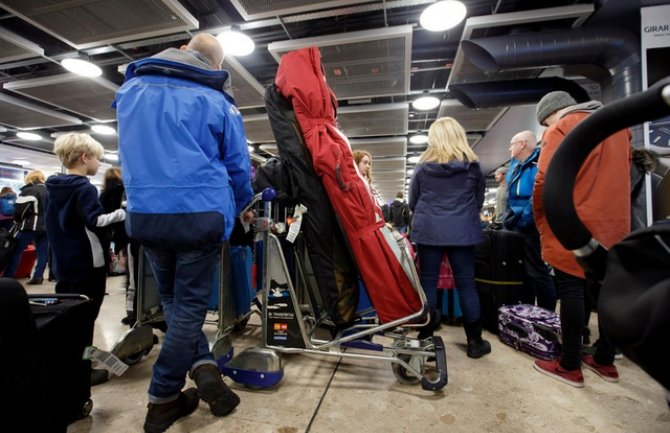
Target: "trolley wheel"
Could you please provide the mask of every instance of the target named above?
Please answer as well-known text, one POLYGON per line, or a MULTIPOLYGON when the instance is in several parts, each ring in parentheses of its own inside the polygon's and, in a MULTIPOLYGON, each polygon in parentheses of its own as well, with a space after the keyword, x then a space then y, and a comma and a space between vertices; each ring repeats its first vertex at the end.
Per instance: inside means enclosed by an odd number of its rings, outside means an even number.
POLYGON ((129 366, 132 366, 136 364, 145 356, 149 354, 153 347, 153 345, 141 351, 121 359, 123 362, 129 366))
MULTIPOLYGON (((406 368, 400 364, 396 363, 392 363, 392 369, 395 376, 400 383, 407 385, 415 385, 419 383, 421 379, 412 375, 408 373, 406 368)), ((399 354, 398 358, 408 363, 410 363, 412 356, 405 354, 399 354)))
POLYGON ((234 332, 240 332, 244 331, 245 328, 249 321, 249 316, 245 317, 245 318, 234 324, 233 329, 234 332))
POLYGON ((83 405, 80 412, 77 417, 77 419, 82 419, 88 417, 91 412, 93 407, 93 403, 91 399, 89 398, 83 405))

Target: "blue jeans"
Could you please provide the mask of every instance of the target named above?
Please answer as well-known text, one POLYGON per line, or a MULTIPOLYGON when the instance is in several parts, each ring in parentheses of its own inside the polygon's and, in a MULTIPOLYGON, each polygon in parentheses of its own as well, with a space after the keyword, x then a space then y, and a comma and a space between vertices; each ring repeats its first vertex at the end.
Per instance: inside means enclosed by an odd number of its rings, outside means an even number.
POLYGON ((202 364, 217 365, 210 350, 208 341, 202 330, 207 311, 209 298, 211 293, 221 245, 212 245, 200 250, 178 252, 163 248, 147 247, 146 252, 158 285, 163 311, 168 327, 159 355, 154 365, 152 378, 149 388, 149 402, 159 404, 174 401, 178 396, 185 383, 186 374, 202 364))
POLYGON ((436 311, 437 303, 437 283, 439 276, 441 262, 443 254, 447 254, 453 273, 459 297, 464 323, 472 323, 480 319, 481 314, 479 297, 475 285, 475 259, 474 246, 433 246, 419 244, 418 248, 420 275, 420 281, 427 298, 431 311, 436 311))
POLYGON ((34 242, 36 250, 36 260, 37 264, 33 274, 33 278, 42 278, 47 263, 48 247, 48 240, 46 232, 42 231, 38 232, 30 230, 23 230, 18 232, 16 239, 17 242, 11 259, 4 272, 4 277, 13 278, 19 266, 22 253, 28 245, 34 242))

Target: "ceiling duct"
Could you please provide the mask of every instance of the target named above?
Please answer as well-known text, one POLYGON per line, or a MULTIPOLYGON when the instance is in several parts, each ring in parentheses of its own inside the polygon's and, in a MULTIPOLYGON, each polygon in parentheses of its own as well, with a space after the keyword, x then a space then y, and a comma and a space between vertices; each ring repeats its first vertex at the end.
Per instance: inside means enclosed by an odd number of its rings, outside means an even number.
POLYGON ((338 99, 365 98, 408 94, 410 89, 410 76, 412 37, 412 25, 399 26, 317 37, 275 42, 269 44, 268 49, 278 62, 284 53, 311 46, 318 46, 327 81, 338 99))
POLYGON ((197 29, 200 23, 176 0, 127 0, 105 1, 63 1, 7 0, 0 3, 4 9, 68 44, 78 49, 82 49, 119 42, 146 38, 197 29))
POLYGON ((543 78, 507 81, 452 84, 450 88, 450 93, 469 109, 478 108, 505 107, 517 105, 535 104, 546 94, 552 91, 561 90, 568 92, 579 102, 584 102, 590 99, 587 92, 580 86, 572 81, 557 77, 543 78))
POLYGON ((595 29, 582 28, 559 32, 542 32, 466 40, 462 41, 462 48, 466 57, 473 63, 485 71, 492 72, 509 69, 584 64, 595 64, 610 69, 619 64, 638 50, 639 41, 632 33, 620 30, 597 28, 595 29))
POLYGON ((101 122, 116 121, 116 113, 111 107, 118 86, 114 83, 101 78, 83 79, 77 75, 68 73, 51 76, 4 83, 3 88, 51 105, 82 115, 101 122))

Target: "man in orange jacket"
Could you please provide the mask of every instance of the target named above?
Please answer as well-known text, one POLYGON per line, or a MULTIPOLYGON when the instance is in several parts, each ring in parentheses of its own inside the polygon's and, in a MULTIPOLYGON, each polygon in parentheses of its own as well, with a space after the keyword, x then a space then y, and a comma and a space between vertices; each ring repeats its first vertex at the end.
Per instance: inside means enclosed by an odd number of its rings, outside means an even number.
MULTIPOLYGON (((582 331, 584 324, 584 298, 587 287, 584 271, 577 262, 572 252, 564 249, 549 227, 544 211, 542 196, 547 169, 554 154, 566 135, 591 113, 603 105, 595 100, 579 104, 566 92, 554 91, 544 96, 537 105, 537 121, 547 127, 541 141, 541 150, 533 195, 533 207, 536 224, 541 237, 542 258, 554 268, 557 293, 560 300, 561 327, 563 344, 560 358, 552 361, 535 361, 535 370, 576 387, 584 387, 584 380, 581 369, 581 365, 593 371, 605 380, 616 383, 620 378, 614 363, 615 350, 603 336, 602 327, 594 355, 582 355, 582 331)), ((578 215, 595 239, 608 248, 622 239, 629 233, 630 225, 630 131, 622 130, 602 141, 593 151, 582 165, 575 181, 574 202, 578 215)))

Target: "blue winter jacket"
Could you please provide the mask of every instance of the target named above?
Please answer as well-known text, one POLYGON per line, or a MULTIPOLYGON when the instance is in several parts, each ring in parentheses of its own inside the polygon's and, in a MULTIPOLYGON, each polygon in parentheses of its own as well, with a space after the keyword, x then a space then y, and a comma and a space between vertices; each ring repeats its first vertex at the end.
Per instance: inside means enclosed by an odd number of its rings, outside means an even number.
POLYGON ((537 171, 537 164, 541 147, 537 147, 529 157, 522 162, 514 159, 511 162, 506 176, 506 180, 508 187, 508 193, 507 208, 504 217, 503 224, 506 229, 520 231, 534 225, 532 198, 534 184, 537 171))
POLYGON ((250 162, 242 118, 228 90, 230 86, 228 72, 224 70, 213 70, 197 52, 168 49, 152 57, 131 63, 126 72, 126 81, 116 94, 115 102, 119 131, 119 156, 128 205, 127 230, 129 236, 147 244, 173 248, 179 250, 193 250, 228 238, 234 225, 234 219, 252 196, 250 181, 250 162))
POLYGON ((479 215, 484 199, 485 181, 478 162, 452 161, 444 164, 436 163, 422 163, 416 166, 410 185, 409 206, 413 213, 411 240, 418 244, 441 246, 454 246, 475 245, 483 241, 479 215))

